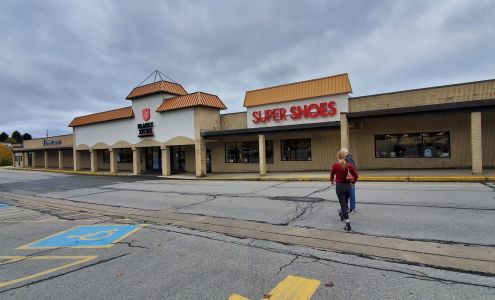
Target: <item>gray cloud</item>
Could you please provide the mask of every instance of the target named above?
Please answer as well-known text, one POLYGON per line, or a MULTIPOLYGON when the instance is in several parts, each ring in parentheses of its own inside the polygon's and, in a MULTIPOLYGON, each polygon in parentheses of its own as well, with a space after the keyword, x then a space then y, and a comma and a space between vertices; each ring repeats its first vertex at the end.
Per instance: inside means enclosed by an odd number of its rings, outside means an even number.
POLYGON ((187 1, 2 1, 0 9, 0 131, 10 132, 17 129, 40 137, 48 128, 51 134, 68 133, 67 125, 74 116, 130 105, 125 97, 131 89, 156 68, 184 85, 188 91, 201 90, 219 95, 232 112, 241 110, 245 91, 262 87, 345 72, 349 73, 355 96, 359 95, 467 81, 493 78, 495 63, 494 18, 495 2, 490 1, 341 1, 187 1))

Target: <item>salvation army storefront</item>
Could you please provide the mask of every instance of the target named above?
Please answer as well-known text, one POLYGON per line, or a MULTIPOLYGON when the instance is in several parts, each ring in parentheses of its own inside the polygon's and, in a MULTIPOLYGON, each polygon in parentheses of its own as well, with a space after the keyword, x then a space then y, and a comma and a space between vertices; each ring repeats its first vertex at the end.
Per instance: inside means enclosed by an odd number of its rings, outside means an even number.
MULTIPOLYGON (((126 98, 130 105, 123 108, 77 117, 69 124, 73 129, 73 135, 66 137, 64 146, 72 149, 72 154, 62 153, 62 159, 71 158, 72 164, 63 163, 62 167, 71 167, 75 170, 144 173, 159 173, 166 175, 184 172, 195 173, 199 178, 209 173, 256 172, 264 176, 267 172, 327 170, 341 146, 349 148, 359 169, 402 169, 469 168, 477 175, 485 168, 495 168, 495 79, 358 97, 351 97, 352 89, 347 73, 331 76, 245 92, 244 112, 221 114, 226 107, 218 96, 202 92, 188 93, 181 84, 162 80, 134 88, 126 98)), ((35 166, 55 166, 53 158, 43 152, 43 161, 38 161, 40 154, 35 155, 35 166)), ((24 149, 24 153, 33 153, 44 149, 24 149)), ((33 167, 26 163, 17 167, 33 167)))

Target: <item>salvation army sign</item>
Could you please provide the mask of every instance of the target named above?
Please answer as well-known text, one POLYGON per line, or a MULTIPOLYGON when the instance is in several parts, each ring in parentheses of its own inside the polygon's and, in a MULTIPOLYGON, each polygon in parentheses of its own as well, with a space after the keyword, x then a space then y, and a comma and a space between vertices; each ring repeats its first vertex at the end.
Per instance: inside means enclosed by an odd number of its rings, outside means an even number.
POLYGON ((328 96, 299 100, 256 106, 247 108, 248 128, 252 128, 278 126, 294 125, 324 122, 340 121, 340 113, 344 112, 348 112, 348 94, 328 96))
POLYGON ((142 119, 146 122, 144 123, 137 124, 138 130, 138 137, 150 137, 154 136, 153 127, 153 122, 147 122, 151 117, 151 113, 150 108, 144 108, 141 113, 142 117, 142 119))
POLYGON ((149 120, 151 116, 150 113, 150 108, 144 108, 142 111, 142 117, 145 122, 149 120))

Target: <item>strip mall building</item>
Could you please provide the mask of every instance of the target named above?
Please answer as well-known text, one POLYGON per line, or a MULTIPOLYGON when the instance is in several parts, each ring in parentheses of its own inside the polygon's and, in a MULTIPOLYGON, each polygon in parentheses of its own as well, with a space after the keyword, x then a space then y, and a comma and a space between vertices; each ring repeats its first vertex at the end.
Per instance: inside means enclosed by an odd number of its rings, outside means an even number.
POLYGON ((471 168, 474 174, 480 174, 483 168, 495 168, 495 80, 480 81, 357 97, 350 97, 351 86, 347 73, 333 76, 260 89, 246 92, 243 112, 220 114, 227 107, 217 96, 202 92, 189 93, 179 84, 163 80, 134 88, 126 98, 131 106, 74 118, 69 126, 73 128, 73 134, 26 141, 21 149, 16 148, 14 166, 26 168, 51 168, 132 173, 157 172, 167 175, 183 172, 193 172, 200 178, 208 173, 239 172, 259 172, 261 176, 269 172, 327 170, 339 148, 346 147, 350 149, 359 169, 471 168))

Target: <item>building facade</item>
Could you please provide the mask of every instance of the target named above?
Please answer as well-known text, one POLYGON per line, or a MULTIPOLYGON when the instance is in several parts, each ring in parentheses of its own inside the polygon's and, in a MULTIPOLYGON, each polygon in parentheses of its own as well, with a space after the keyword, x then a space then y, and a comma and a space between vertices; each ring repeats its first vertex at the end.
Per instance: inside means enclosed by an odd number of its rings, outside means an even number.
POLYGON ((192 172, 201 177, 213 172, 258 172, 264 176, 267 172, 327 170, 341 147, 349 148, 359 169, 403 169, 470 168, 474 174, 481 174, 483 168, 495 168, 495 79, 358 97, 351 97, 352 89, 347 73, 246 92, 244 102, 245 112, 225 114, 220 112, 227 108, 217 96, 203 92, 189 93, 179 84, 163 80, 134 88, 126 99, 131 102, 130 106, 110 111, 77 117, 68 125, 73 128, 73 135, 31 140, 15 152, 15 167, 70 168, 76 170, 143 173, 148 172, 159 172, 165 175, 183 172, 192 172))

